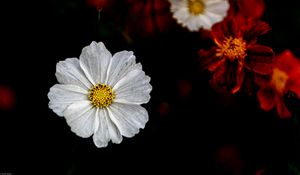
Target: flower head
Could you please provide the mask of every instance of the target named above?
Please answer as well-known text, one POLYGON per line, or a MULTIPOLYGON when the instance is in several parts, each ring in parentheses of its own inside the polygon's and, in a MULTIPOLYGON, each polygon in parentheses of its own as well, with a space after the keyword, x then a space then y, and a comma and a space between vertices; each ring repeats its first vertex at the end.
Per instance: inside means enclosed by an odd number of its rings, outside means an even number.
POLYGON ((225 19, 225 20, 213 26, 212 31, 212 35, 215 45, 210 51, 199 50, 200 58, 204 67, 213 73, 213 76, 211 82, 213 86, 224 88, 232 93, 238 92, 244 80, 245 72, 252 72, 265 75, 272 73, 272 62, 274 54, 271 48, 256 43, 257 37, 269 31, 270 27, 265 23, 261 21, 247 18, 241 15, 236 15, 225 19))
POLYGON ((226 0, 169 0, 171 4, 171 11, 173 14, 173 16, 177 21, 180 24, 184 27, 186 27, 191 31, 197 31, 202 28, 209 30, 210 30, 213 25, 223 20, 223 18, 227 15, 227 11, 229 8, 229 2, 226 0))
POLYGON ((69 58, 64 61, 57 62, 56 73, 56 77, 59 83, 51 87, 48 97, 50 99, 49 106, 57 115, 64 116, 72 131, 81 137, 87 138, 93 135, 93 141, 97 147, 105 147, 110 140, 114 143, 120 143, 122 140, 122 135, 126 137, 132 137, 138 133, 140 128, 144 128, 148 118, 148 112, 139 104, 147 103, 150 98, 149 94, 153 87, 149 83, 150 77, 146 76, 140 63, 136 63, 133 52, 123 51, 117 53, 112 56, 110 52, 105 47, 103 43, 97 43, 93 42, 83 49, 79 59, 75 58, 69 58))
POLYGON ((233 15, 242 14, 244 17, 249 18, 261 18, 265 10, 265 4, 264 0, 229 0, 230 4, 230 8, 228 14, 229 15, 233 15))
POLYGON ((87 5, 90 5, 88 6, 94 7, 98 10, 100 10, 107 6, 108 2, 108 0, 86 0, 87 5))
POLYGON ((259 76, 256 77, 256 82, 259 86, 259 90, 257 94, 258 99, 260 104, 260 106, 263 110, 268 111, 276 107, 278 115, 282 118, 291 117, 291 113, 288 110, 285 104, 284 99, 284 94, 288 92, 289 90, 293 91, 299 95, 300 95, 300 60, 293 55, 289 49, 276 56, 274 60, 274 65, 273 72, 269 79, 265 79, 259 76))
POLYGON ((125 29, 126 32, 133 36, 146 37, 153 36, 158 33, 162 32, 166 32, 172 24, 172 17, 170 11, 170 3, 166 0, 126 0, 129 8, 125 23, 126 24, 125 29))

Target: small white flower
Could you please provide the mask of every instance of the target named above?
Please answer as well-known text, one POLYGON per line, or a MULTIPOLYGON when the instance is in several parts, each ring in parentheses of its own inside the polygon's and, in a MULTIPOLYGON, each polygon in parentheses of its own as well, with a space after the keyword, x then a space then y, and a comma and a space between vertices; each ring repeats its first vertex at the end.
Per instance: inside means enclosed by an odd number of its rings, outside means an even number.
POLYGON ((81 137, 86 138, 93 135, 93 141, 97 147, 106 147, 110 140, 114 143, 120 143, 122 140, 122 135, 126 137, 132 137, 139 132, 139 128, 144 128, 148 118, 148 113, 140 104, 146 103, 151 99, 149 94, 152 89, 150 83, 150 77, 146 76, 140 63, 136 63, 135 58, 132 51, 122 51, 113 55, 107 50, 102 42, 99 43, 93 42, 83 49, 79 59, 75 58, 69 58, 64 61, 58 62, 56 68, 56 77, 59 83, 51 87, 48 97, 50 99, 49 106, 57 115, 64 116, 72 131, 81 137))
POLYGON ((173 14, 173 16, 177 21, 180 24, 184 27, 186 27, 191 31, 197 31, 201 28, 205 29, 210 30, 213 25, 214 24, 219 22, 223 20, 223 19, 227 14, 227 12, 229 8, 229 2, 226 0, 169 0, 171 4, 171 11, 173 14))

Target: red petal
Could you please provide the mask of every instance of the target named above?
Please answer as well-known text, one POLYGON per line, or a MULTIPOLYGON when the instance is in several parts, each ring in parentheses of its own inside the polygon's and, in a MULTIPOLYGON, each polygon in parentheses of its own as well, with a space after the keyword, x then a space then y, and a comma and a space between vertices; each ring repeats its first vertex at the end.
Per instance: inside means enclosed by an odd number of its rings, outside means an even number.
POLYGON ((262 89, 265 89, 269 87, 269 81, 264 77, 260 75, 256 74, 254 78, 254 82, 262 89))
POLYGON ((280 118, 290 118, 291 116, 291 114, 285 105, 283 97, 277 96, 275 97, 276 103, 276 107, 278 114, 280 118))
POLYGON ((247 55, 248 55, 245 60, 245 67, 259 74, 267 75, 271 73, 272 73, 273 67, 273 63, 274 53, 272 49, 268 47, 260 45, 254 45, 247 50, 247 55))
POLYGON ((243 70, 243 66, 241 65, 238 66, 237 74, 236 77, 237 75, 236 85, 232 88, 231 93, 233 93, 233 94, 239 91, 244 80, 245 74, 243 70))
POLYGON ((288 74, 291 74, 298 71, 299 73, 300 71, 300 62, 298 58, 293 55, 293 54, 290 50, 286 50, 284 51, 275 57, 274 62, 274 67, 276 67, 282 70, 288 74))
POLYGON ((265 5, 264 0, 238 0, 237 3, 239 9, 238 9, 241 14, 242 12, 244 16, 251 18, 260 18, 265 10, 265 5))
POLYGON ((270 30, 271 30, 270 26, 266 23, 262 21, 258 20, 250 19, 248 19, 245 25, 241 26, 243 27, 243 37, 246 41, 248 43, 255 43, 258 36, 262 35, 266 33, 270 30))
POLYGON ((203 70, 209 68, 212 64, 216 64, 215 63, 220 61, 222 59, 221 57, 217 57, 216 54, 215 48, 211 48, 213 49, 207 50, 209 51, 201 49, 198 53, 199 55, 200 69, 203 70))
POLYGON ((221 65, 223 66, 220 66, 216 69, 210 82, 213 87, 213 88, 217 88, 217 89, 221 87, 219 86, 223 86, 225 84, 225 80, 227 68, 225 65, 221 65))
POLYGON ((208 68, 209 71, 213 72, 214 71, 220 66, 224 65, 226 60, 224 58, 220 60, 219 60, 216 62, 211 64, 208 68))
POLYGON ((286 91, 291 90, 295 92, 300 96, 300 64, 296 66, 298 66, 298 69, 294 69, 294 71, 289 74, 289 78, 286 84, 285 88, 285 92, 288 92, 286 91))
POLYGON ((258 100, 260 104, 261 109, 266 110, 264 111, 269 111, 274 108, 275 104, 274 93, 271 89, 265 89, 263 90, 259 90, 257 93, 258 100))
POLYGON ((226 19, 223 20, 223 21, 212 26, 211 34, 212 34, 213 39, 217 41, 218 43, 222 43, 226 35, 228 35, 227 28, 225 26, 228 20, 226 19))
POLYGON ((226 18, 221 22, 214 25, 213 24, 212 31, 212 35, 214 39, 215 40, 219 43, 222 43, 225 37, 229 37, 232 36, 233 38, 237 38, 242 36, 241 29, 241 25, 242 27, 245 23, 245 20, 243 16, 239 15, 234 15, 236 16, 231 16, 226 18))
POLYGON ((6 111, 10 110, 14 108, 16 103, 16 95, 14 90, 13 92, 13 90, 10 86, 4 85, 0 85, 0 111, 2 110, 6 111))

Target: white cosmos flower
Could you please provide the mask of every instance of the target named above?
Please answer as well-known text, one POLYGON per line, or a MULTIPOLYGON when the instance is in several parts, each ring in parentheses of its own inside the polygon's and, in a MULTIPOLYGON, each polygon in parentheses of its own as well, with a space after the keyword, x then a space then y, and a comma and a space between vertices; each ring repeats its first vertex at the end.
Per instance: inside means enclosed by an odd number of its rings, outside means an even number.
POLYGON ((229 2, 226 0, 169 0, 171 4, 171 11, 173 14, 173 16, 177 21, 180 24, 184 27, 186 27, 191 31, 197 31, 201 28, 205 29, 210 30, 213 25, 214 24, 223 20, 223 19, 227 14, 227 12, 229 8, 229 2))
POLYGON ((49 106, 57 115, 65 117, 67 123, 70 127, 72 131, 81 137, 86 138, 93 135, 93 141, 97 147, 106 147, 110 140, 114 143, 120 143, 122 140, 122 136, 131 137, 138 133, 140 128, 144 128, 148 118, 148 112, 140 105, 149 101, 150 97, 149 93, 152 89, 150 83, 150 77, 146 76, 140 63, 136 63, 135 58, 132 51, 123 51, 116 53, 112 56, 110 52, 105 47, 103 43, 92 42, 91 44, 83 49, 79 59, 75 58, 69 58, 64 61, 58 62, 56 68, 56 78, 60 84, 55 84, 50 90, 47 97, 50 99, 49 106))

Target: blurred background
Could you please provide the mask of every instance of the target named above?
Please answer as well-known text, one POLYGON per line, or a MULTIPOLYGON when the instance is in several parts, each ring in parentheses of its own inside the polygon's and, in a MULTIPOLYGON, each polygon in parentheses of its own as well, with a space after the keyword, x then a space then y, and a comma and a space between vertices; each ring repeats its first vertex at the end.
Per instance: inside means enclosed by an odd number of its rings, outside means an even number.
MULTIPOLYGON (((300 154, 299 125, 294 118, 280 120, 275 111, 265 112, 261 110, 255 94, 251 95, 243 91, 234 95, 216 93, 209 85, 209 74, 199 70, 198 49, 209 49, 212 44, 205 31, 191 32, 177 24, 170 14, 168 1, 162 0, 111 0, 103 7, 101 1, 85 0, 47 0, 43 1, 1 1, 0 20, 1 50, 0 91, 0 173, 25 174, 101 174, 118 172, 136 174, 181 172, 185 174, 227 175, 300 174, 300 154), (78 57, 83 47, 88 45, 93 41, 103 41, 108 49, 113 53, 123 50, 130 50, 134 52, 138 62, 142 63, 144 71, 150 76, 153 89, 150 102, 143 106, 148 110, 150 119, 145 128, 133 138, 125 138, 121 144, 109 144, 107 148, 96 149, 91 138, 83 139, 72 133, 64 118, 59 117, 49 108, 47 94, 51 86, 57 83, 55 76, 56 63, 67 58, 78 57)), ((271 25, 272 30, 267 34, 259 38, 260 43, 270 46, 277 54, 289 48, 296 56, 300 58, 300 2, 293 0, 278 1, 265 0, 266 8, 262 19, 271 25)))

